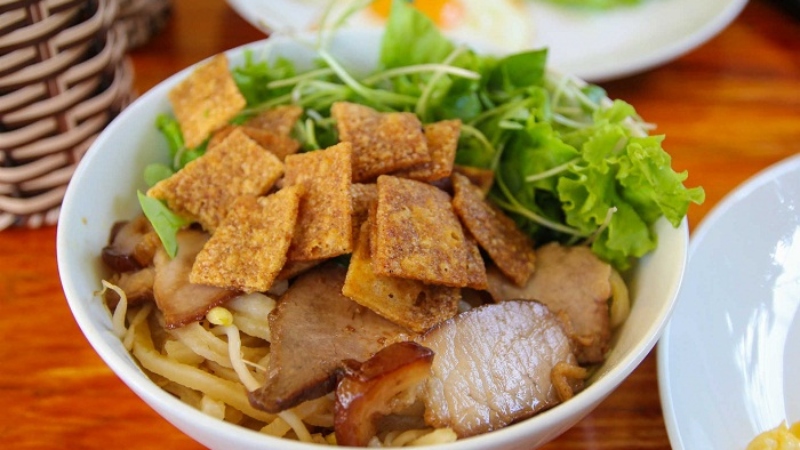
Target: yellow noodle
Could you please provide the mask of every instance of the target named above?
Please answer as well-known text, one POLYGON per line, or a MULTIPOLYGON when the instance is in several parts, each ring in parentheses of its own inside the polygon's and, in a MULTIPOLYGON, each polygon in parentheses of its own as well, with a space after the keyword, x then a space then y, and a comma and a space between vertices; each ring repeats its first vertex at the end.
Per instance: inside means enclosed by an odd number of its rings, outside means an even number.
POLYGON ((205 359, 193 351, 181 341, 176 339, 168 339, 164 344, 163 351, 168 357, 180 363, 196 367, 202 363, 205 359))
POLYGON ((453 442, 457 441, 457 434, 450 428, 442 428, 440 429, 434 429, 407 444, 410 446, 432 445, 453 442))
POLYGON ((385 437, 384 443, 386 446, 401 447, 412 441, 413 441, 428 433, 431 430, 419 429, 413 429, 400 432, 390 433, 385 437))
POLYGON ((207 395, 220 400, 243 412, 249 416, 261 421, 266 422, 272 421, 275 416, 253 408, 250 404, 245 390, 240 384, 217 377, 203 370, 176 362, 159 354, 153 347, 150 337, 149 326, 147 320, 136 326, 136 337, 134 341, 133 354, 146 369, 151 371, 175 382, 200 391, 207 395))
POLYGON ((203 395, 200 404, 200 410, 206 414, 221 420, 224 420, 225 416, 225 406, 224 402, 214 399, 207 395, 203 395))
POLYGON ((176 396, 189 405, 197 409, 200 409, 202 394, 183 385, 167 380, 166 383, 162 384, 161 387, 168 392, 176 396))
POLYGON ((312 442, 310 433, 300 417, 298 417, 293 410, 285 410, 277 414, 284 420, 284 421, 290 425, 300 441, 305 442, 312 442))
POLYGON ((253 376, 242 360, 241 351, 241 343, 238 329, 235 325, 223 326, 228 338, 228 352, 230 361, 239 379, 248 391, 254 391, 259 389, 261 385, 253 376))
POLYGON ((169 331, 169 333, 189 347, 194 352, 208 360, 229 368, 233 367, 227 354, 227 343, 220 339, 204 328, 199 323, 195 322, 169 331))
POLYGON ((280 417, 277 417, 276 419, 270 422, 262 428, 261 428, 260 432, 271 436, 278 437, 283 437, 291 430, 291 426, 284 420, 280 417))

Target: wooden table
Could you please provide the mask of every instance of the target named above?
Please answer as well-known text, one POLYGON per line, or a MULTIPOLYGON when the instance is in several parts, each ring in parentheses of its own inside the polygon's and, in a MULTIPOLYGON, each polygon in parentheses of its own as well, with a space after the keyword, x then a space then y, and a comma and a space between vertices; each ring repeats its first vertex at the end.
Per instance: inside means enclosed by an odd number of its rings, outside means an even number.
MULTIPOLYGON (((658 124, 657 132, 667 134, 665 146, 672 155, 675 169, 689 171, 688 184, 705 186, 707 201, 689 210, 690 227, 694 227, 726 193, 762 168, 800 151, 800 22, 783 13, 769 1, 753 0, 729 28, 700 48, 662 67, 642 74, 603 84, 612 98, 621 98, 633 103, 644 118, 658 124)), ((131 392, 96 355, 75 324, 63 296, 56 267, 55 227, 36 229, 13 229, 0 231, 0 445, 5 448, 103 448, 120 444, 125 447, 198 448, 197 444, 162 419, 131 392)), ((143 92, 181 68, 213 54, 264 37, 235 13, 223 0, 175 0, 173 18, 164 31, 132 54, 138 92, 143 92)), ((588 417, 545 448, 556 449, 653 449, 670 448, 659 401, 655 352, 651 353, 624 383, 588 417)))

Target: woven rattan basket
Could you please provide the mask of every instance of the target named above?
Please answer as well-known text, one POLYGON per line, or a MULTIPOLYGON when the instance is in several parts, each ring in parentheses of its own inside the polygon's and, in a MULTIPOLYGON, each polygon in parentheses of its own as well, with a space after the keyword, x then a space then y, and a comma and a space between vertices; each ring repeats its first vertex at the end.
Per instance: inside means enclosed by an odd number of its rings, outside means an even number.
POLYGON ((55 223, 67 184, 79 160, 96 136, 115 115, 131 101, 132 70, 124 54, 127 44, 125 30, 115 26, 119 5, 118 0, 0 0, 0 230, 13 225, 34 227, 55 223))
POLYGON ((127 36, 128 44, 128 48, 135 48, 147 42, 150 38, 164 27, 171 14, 172 6, 172 0, 119 0, 119 12, 117 22, 117 26, 121 27, 127 36))

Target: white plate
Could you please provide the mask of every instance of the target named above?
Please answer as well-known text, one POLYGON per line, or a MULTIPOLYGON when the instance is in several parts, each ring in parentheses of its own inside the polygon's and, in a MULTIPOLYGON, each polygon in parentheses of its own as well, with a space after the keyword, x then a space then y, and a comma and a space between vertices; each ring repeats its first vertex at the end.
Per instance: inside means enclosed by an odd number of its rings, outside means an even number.
POLYGON ((765 170, 730 193, 699 226, 691 241, 688 268, 672 318, 658 346, 658 373, 662 405, 670 441, 675 449, 719 448, 724 449, 744 448, 754 436, 785 421, 790 423, 800 420, 800 161, 799 154, 765 170))
MULTIPOLYGON (((618 78, 655 67, 682 55, 707 41, 723 29, 739 14, 748 0, 646 0, 640 5, 603 11, 590 11, 558 6, 542 0, 522 0, 530 37, 524 46, 533 48, 548 47, 550 51, 550 65, 589 81, 597 82, 618 78)), ((329 0, 228 0, 229 4, 243 17, 255 26, 265 30, 300 31, 315 28, 329 0)), ((506 18, 497 21, 508 30, 514 18, 506 18)), ((364 26, 364 21, 356 20, 352 25, 364 26)), ((472 34, 471 39, 476 39, 475 33, 462 32, 453 34, 472 34)), ((514 46, 502 45, 510 50, 520 50, 514 46)), ((477 19, 486 22, 486 17, 477 19)))

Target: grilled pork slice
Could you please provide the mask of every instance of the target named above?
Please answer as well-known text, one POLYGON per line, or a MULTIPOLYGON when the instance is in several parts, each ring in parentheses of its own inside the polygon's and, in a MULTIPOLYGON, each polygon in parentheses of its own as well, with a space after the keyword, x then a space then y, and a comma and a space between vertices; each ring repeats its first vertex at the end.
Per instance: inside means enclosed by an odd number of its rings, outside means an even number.
POLYGON ((551 310, 566 320, 566 328, 577 345, 576 354, 581 365, 602 362, 609 347, 611 333, 608 300, 611 295, 611 267, 596 256, 588 247, 580 246, 565 247, 554 242, 543 246, 536 251, 537 269, 524 288, 520 288, 513 284, 494 268, 487 270, 490 293, 496 302, 512 298, 534 300, 544 303, 551 310))
POLYGON ((408 330, 385 319, 368 309, 359 305, 341 294, 346 273, 346 269, 333 263, 327 263, 319 268, 299 276, 281 298, 269 318, 272 339, 267 381, 262 388, 250 393, 250 401, 256 407, 272 413, 276 413, 308 400, 319 397, 334 390, 337 378, 345 360, 365 361, 378 351, 392 343, 409 340, 411 336, 408 330))
MULTIPOLYGON (((495 430, 554 406, 560 402, 559 393, 551 379, 553 368, 561 362, 573 367, 576 363, 570 341, 557 317, 542 304, 530 301, 507 301, 502 303, 485 305, 466 312, 431 329, 418 342, 435 352, 431 376, 425 384, 425 421, 435 427, 450 427, 461 438, 495 430)), ((582 380, 569 380, 568 384, 575 392, 583 387, 582 380)))
POLYGON ((379 351, 371 358, 363 363, 352 361, 345 366, 345 375, 337 386, 334 419, 337 444, 347 446, 366 446, 376 433, 378 419, 391 413, 407 408, 415 402, 419 389, 428 378, 434 355, 431 350, 413 342, 398 342, 379 351))
MULTIPOLYGON (((111 278, 111 283, 117 286, 125 292, 126 298, 129 305, 136 305, 155 300, 153 290, 155 275, 155 269, 152 265, 133 272, 125 272, 114 274, 111 278)), ((115 308, 120 298, 114 290, 107 290, 105 294, 106 301, 110 308, 115 308)))
POLYGON ((216 287, 190 283, 189 278, 195 258, 209 237, 207 233, 195 230, 183 230, 177 233, 178 252, 174 258, 170 258, 163 247, 159 246, 154 258, 155 273, 153 288, 154 297, 159 310, 163 313, 166 328, 171 329, 202 319, 209 310, 239 295, 240 291, 223 289, 216 287))

